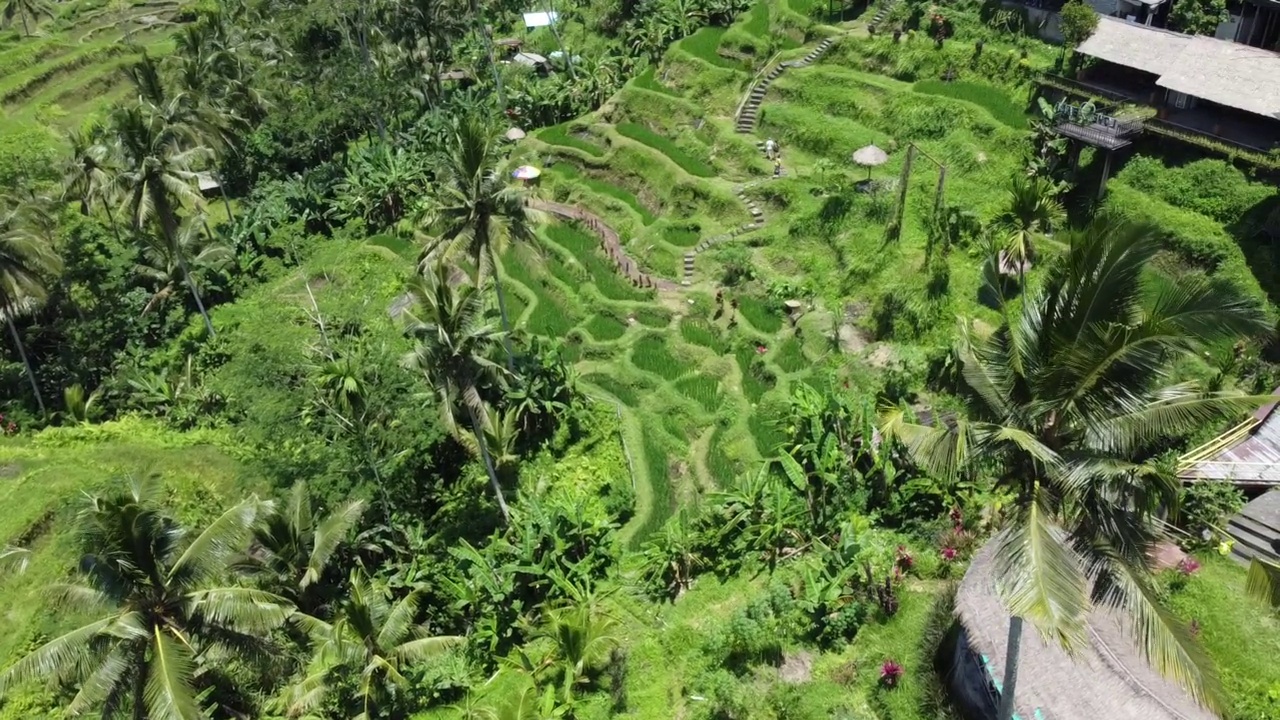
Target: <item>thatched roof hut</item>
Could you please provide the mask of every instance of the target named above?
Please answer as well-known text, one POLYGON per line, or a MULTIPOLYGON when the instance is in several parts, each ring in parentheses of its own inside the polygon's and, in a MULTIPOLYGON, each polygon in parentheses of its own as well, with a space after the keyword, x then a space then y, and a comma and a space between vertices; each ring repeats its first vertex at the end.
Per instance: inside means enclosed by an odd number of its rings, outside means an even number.
MULTIPOLYGON (((1045 643, 1030 623, 1024 624, 1016 694, 1015 715, 1025 720, 1214 720, 1215 715, 1197 705, 1186 692, 1158 674, 1145 661, 1115 612, 1095 609, 1090 616, 1089 644, 1070 656, 1058 646, 1045 643)), ((960 629, 959 638, 948 656, 941 657, 953 698, 970 720, 995 719, 998 694, 995 688, 1002 682, 1010 616, 995 593, 994 560, 995 543, 989 543, 975 557, 957 593, 955 610, 960 629)))

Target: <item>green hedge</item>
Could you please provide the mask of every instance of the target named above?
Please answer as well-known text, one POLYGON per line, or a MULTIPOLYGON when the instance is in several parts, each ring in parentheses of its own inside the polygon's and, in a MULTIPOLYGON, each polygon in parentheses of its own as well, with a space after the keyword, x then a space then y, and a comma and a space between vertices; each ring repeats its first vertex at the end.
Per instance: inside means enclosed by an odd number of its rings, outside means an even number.
POLYGON ((715 176, 715 170, 705 162, 688 154, 669 139, 658 134, 646 127, 635 123, 618 124, 617 129, 620 134, 650 147, 662 153, 668 157, 686 172, 697 177, 709 178, 715 176))
POLYGON ((1235 224, 1270 201, 1274 201, 1280 193, 1274 186, 1250 181, 1244 173, 1227 162, 1216 159, 1203 159, 1178 167, 1168 167, 1159 158, 1136 156, 1130 160, 1116 178, 1127 185, 1178 207, 1194 211, 1226 225, 1235 224))

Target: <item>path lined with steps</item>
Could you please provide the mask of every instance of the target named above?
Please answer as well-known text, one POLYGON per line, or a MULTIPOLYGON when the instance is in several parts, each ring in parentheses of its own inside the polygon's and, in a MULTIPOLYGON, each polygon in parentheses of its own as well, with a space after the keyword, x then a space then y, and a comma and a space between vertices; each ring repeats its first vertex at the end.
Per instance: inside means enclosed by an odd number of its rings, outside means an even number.
POLYGON ((752 187, 766 181, 758 180, 739 186, 736 191, 736 195, 745 205, 752 218, 750 222, 728 232, 703 239, 692 251, 685 253, 683 260, 683 278, 681 282, 683 286, 691 286, 696 256, 708 250, 712 247, 722 242, 759 229, 763 226, 765 221, 763 212, 756 203, 747 196, 746 191, 752 187))
POLYGON ((880 5, 879 9, 868 24, 869 29, 874 32, 886 18, 896 4, 896 0, 883 0, 880 5))
POLYGON ((836 37, 828 37, 820 42, 817 46, 800 60, 786 61, 780 63, 759 80, 751 90, 736 119, 736 132, 745 134, 753 132, 758 120, 759 108, 770 85, 788 68, 796 68, 809 66, 827 52, 835 43, 836 37))
POLYGON ((641 270, 639 264, 626 253, 618 233, 598 216, 580 207, 535 199, 529 199, 526 205, 532 209, 548 213, 566 219, 579 221, 601 240, 601 248, 613 263, 616 269, 625 276, 636 287, 664 290, 676 290, 681 286, 670 280, 655 277, 641 270))

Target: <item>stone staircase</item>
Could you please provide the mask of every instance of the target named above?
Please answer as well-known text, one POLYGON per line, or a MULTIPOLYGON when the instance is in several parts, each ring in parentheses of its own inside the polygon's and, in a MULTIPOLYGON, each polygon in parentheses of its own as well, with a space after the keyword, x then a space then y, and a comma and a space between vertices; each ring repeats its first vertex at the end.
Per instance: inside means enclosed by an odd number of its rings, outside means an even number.
POLYGON ((1232 558, 1246 564, 1254 558, 1275 561, 1280 561, 1280 491, 1271 491, 1261 496, 1244 507, 1241 513, 1229 519, 1226 530, 1234 541, 1232 548, 1232 558))
POLYGON ((756 230, 763 226, 765 221, 764 214, 755 201, 749 198, 746 191, 751 187, 765 181, 760 180, 737 187, 736 195, 745 205, 753 220, 729 232, 703 239, 693 250, 684 254, 683 261, 683 276, 681 282, 683 286, 691 286, 696 256, 708 250, 717 244, 756 230))
POLYGON ((876 13, 869 22, 868 25, 872 32, 882 24, 893 8, 896 4, 896 0, 883 0, 880 5, 876 13))
POLYGON ((808 54, 799 60, 781 62, 772 69, 752 87, 746 101, 741 108, 736 119, 736 132, 741 133, 749 133, 753 132, 757 123, 760 106, 771 83, 779 77, 788 68, 796 68, 809 66, 820 58, 835 44, 836 38, 830 37, 823 40, 808 54))

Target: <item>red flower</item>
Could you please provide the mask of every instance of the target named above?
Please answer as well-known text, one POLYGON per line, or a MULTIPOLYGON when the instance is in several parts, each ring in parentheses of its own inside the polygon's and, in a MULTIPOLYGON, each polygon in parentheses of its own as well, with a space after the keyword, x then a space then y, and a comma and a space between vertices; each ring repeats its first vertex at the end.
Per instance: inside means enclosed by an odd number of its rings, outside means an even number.
POLYGON ((765 354, 767 351, 767 347, 764 345, 758 345, 756 349, 758 354, 765 354))
POLYGON ((904 570, 908 570, 912 568, 914 564, 914 559, 904 545, 898 545, 896 552, 896 562, 899 568, 904 570))
POLYGON ((880 675, 880 682, 882 686, 889 688, 895 687, 898 683, 904 673, 904 667, 893 659, 887 659, 882 664, 880 675))
POLYGON ((956 560, 958 554, 956 549, 951 547, 944 547, 941 552, 942 557, 947 563, 956 560))
POLYGON ((1189 556, 1182 559, 1177 565, 1177 569, 1183 576, 1190 576, 1199 570, 1201 566, 1200 563, 1193 558, 1189 556))

